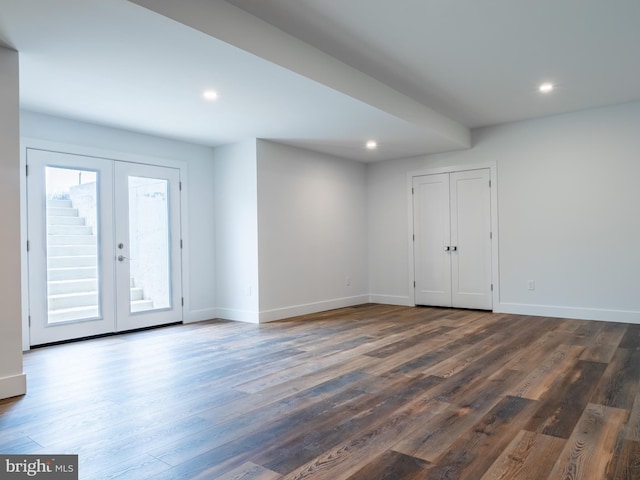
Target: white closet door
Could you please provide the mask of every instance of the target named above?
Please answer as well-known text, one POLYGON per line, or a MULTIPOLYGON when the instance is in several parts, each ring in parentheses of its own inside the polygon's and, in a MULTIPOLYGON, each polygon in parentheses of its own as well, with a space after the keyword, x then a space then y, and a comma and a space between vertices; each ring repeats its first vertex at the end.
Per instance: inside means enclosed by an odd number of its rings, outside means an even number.
POLYGON ((415 302, 420 305, 451 306, 451 271, 449 247, 450 243, 449 186, 449 174, 442 174, 416 177, 413 182, 414 222, 415 293, 415 302))
POLYGON ((450 173, 451 251, 452 291, 452 305, 455 307, 481 309, 492 309, 491 278, 491 221, 490 174, 488 169, 450 173))

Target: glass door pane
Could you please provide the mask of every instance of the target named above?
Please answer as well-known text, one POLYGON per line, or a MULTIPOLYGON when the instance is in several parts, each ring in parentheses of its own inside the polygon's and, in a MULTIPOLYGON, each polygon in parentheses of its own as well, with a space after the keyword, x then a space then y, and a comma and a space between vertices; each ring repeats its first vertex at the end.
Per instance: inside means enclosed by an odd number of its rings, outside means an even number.
POLYGON ((171 287, 170 278, 171 272, 169 242, 168 180, 159 178, 147 178, 135 176, 128 176, 129 204, 129 243, 130 263, 130 312, 138 312, 171 307, 171 287))
POLYGON ((46 224, 47 236, 46 247, 47 269, 47 320, 49 324, 88 319, 99 318, 101 301, 98 287, 99 269, 97 240, 99 227, 97 211, 98 202, 97 181, 98 175, 96 171, 46 166, 45 170, 46 186, 46 224))

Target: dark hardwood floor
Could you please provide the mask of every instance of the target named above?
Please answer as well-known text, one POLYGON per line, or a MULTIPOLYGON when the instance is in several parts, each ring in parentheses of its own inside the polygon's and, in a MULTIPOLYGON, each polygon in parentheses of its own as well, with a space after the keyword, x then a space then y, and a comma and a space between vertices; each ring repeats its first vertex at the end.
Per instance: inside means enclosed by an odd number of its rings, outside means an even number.
POLYGON ((263 480, 292 479, 368 480, 385 479, 534 479, 640 479, 640 325, 542 318, 448 309, 364 305, 259 326, 220 321, 178 326, 38 349, 24 355, 29 391, 25 397, 0 401, 0 453, 79 454, 80 478, 263 480))

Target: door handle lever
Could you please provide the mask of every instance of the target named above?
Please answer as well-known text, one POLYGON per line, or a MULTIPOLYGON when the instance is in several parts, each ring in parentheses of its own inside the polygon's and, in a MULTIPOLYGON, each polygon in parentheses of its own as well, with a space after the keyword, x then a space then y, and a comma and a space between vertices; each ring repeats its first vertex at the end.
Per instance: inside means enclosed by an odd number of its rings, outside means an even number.
POLYGON ((445 246, 444 249, 447 253, 448 252, 450 251, 450 246, 445 246))
POLYGON ((119 255, 117 258, 118 261, 122 262, 126 259, 127 260, 131 260, 130 258, 122 255, 119 255))

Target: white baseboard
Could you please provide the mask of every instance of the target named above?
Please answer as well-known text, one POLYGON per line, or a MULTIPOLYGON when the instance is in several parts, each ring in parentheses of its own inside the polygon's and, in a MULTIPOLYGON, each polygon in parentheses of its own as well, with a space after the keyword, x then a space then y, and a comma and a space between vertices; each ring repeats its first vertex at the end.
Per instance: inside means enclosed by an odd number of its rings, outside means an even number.
POLYGON ((186 312, 183 319, 183 323, 193 323, 218 318, 218 309, 214 308, 209 308, 207 309, 203 309, 186 312))
MULTIPOLYGON (((215 318, 252 323, 263 323, 340 308, 367 303, 376 303, 388 305, 415 306, 414 302, 407 296, 400 296, 377 294, 370 294, 336 299, 263 311, 260 312, 220 308, 190 312, 189 317, 185 322, 194 322, 215 318)), ((494 313, 504 313, 535 316, 616 322, 640 324, 640 311, 635 311, 559 306, 501 302, 493 307, 494 313)))
POLYGON ((260 323, 264 323, 283 319, 297 316, 310 314, 340 308, 369 303, 369 295, 359 295, 361 296, 347 297, 300 305, 292 306, 269 310, 261 311, 259 316, 260 323))
POLYGON ((226 320, 237 321, 248 323, 259 323, 259 313, 255 311, 251 311, 234 309, 220 308, 215 309, 215 314, 213 318, 217 318, 226 320))
POLYGON ((500 302, 494 309, 494 313, 506 313, 537 316, 590 320, 617 322, 636 324, 640 324, 640 311, 632 311, 608 309, 602 309, 560 306, 538 305, 500 302))
POLYGON ((388 305, 409 306, 415 306, 415 304, 409 297, 405 296, 384 295, 380 294, 370 294, 369 297, 369 303, 375 303, 388 305))
POLYGON ((26 393, 26 375, 24 373, 8 377, 0 378, 0 399, 3 399, 23 395, 26 393))

